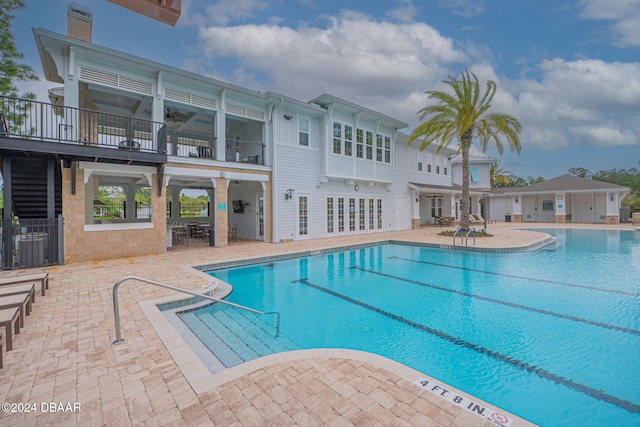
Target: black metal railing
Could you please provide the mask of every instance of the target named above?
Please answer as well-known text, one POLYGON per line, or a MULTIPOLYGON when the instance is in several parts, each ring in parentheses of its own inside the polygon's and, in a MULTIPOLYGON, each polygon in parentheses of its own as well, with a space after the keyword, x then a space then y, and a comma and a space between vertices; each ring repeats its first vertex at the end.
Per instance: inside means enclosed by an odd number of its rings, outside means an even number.
POLYGON ((211 134, 205 134, 180 131, 168 131, 168 154, 171 155, 181 157, 192 157, 214 159, 214 146, 216 138, 211 134))
POLYGON ((208 217, 210 210, 210 202, 202 203, 196 203, 198 202, 190 203, 186 203, 180 202, 180 217, 208 217))
POLYGON ((1 220, 1 251, 2 269, 6 270, 55 265, 60 265, 64 263, 63 242, 63 217, 59 215, 58 219, 35 219, 1 220))
POLYGON ((633 213, 640 212, 640 209, 622 208, 620 210, 620 222, 623 223, 628 223, 632 222, 632 217, 633 213))
MULTIPOLYGON (((106 203, 101 201, 94 200, 93 207, 93 217, 94 223, 104 223, 105 221, 128 222, 127 211, 127 205, 126 201, 110 201, 106 203)), ((134 216, 134 220, 150 220, 152 212, 150 203, 135 200, 134 216)))
POLYGON ((234 139, 226 139, 226 161, 264 165, 265 163, 265 147, 263 143, 259 142, 251 142, 234 139))
POLYGON ((0 100, 0 136, 6 136, 51 142, 80 144, 164 154, 166 153, 166 128, 164 123, 84 109, 61 106, 24 99, 6 97, 2 96, 0 100))

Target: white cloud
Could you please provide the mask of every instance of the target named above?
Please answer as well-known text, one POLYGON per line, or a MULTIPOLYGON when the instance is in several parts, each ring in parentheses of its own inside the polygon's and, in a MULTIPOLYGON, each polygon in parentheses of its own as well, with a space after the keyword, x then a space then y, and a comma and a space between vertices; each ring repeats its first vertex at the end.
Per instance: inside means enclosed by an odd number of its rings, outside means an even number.
POLYGON ((387 12, 387 16, 399 22, 407 22, 405 23, 413 22, 415 17, 419 11, 417 7, 414 6, 412 0, 399 0, 398 3, 399 3, 398 7, 392 9, 387 12))
POLYGON ((447 7, 451 9, 454 14, 462 16, 468 18, 478 15, 484 12, 484 2, 477 0, 443 0, 439 3, 441 7, 447 7))
POLYGON ((587 19, 611 21, 610 29, 615 38, 615 43, 624 46, 640 46, 640 0, 616 0, 613 2, 610 0, 579 0, 579 5, 582 9, 579 15, 582 18, 587 19))
POLYGON ((511 81, 507 84, 512 92, 518 93, 517 106, 511 111, 523 124, 523 139, 526 143, 540 148, 553 149, 572 146, 591 145, 605 147, 627 145, 640 145, 640 125, 635 118, 640 106, 640 63, 608 63, 598 60, 565 61, 560 58, 541 62, 542 77, 540 81, 530 80, 511 81))
POLYGON ((264 0, 219 0, 215 2, 211 2, 206 0, 187 0, 183 3, 181 17, 178 24, 186 27, 194 25, 198 26, 214 24, 215 25, 227 25, 233 22, 241 22, 254 17, 256 13, 261 12, 269 8, 269 4, 264 0))
POLYGON ((412 93, 427 90, 449 73, 447 67, 469 60, 464 52, 457 48, 453 40, 442 36, 433 28, 423 23, 398 24, 374 21, 362 13, 343 11, 338 17, 329 17, 326 28, 303 26, 296 29, 269 25, 243 25, 232 27, 210 27, 200 29, 201 47, 209 59, 232 57, 250 74, 255 71, 267 74, 268 89, 307 100, 324 92, 328 92, 391 115, 400 117, 390 106, 411 110, 413 114, 425 104, 405 106, 406 101, 414 99, 412 93))

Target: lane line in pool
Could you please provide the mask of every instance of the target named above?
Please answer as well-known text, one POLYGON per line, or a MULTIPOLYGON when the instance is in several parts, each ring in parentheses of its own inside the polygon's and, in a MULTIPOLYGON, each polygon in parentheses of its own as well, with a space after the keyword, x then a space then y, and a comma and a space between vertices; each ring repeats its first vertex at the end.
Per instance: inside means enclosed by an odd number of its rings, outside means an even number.
POLYGON ((430 288, 447 292, 453 293, 494 303, 551 316, 574 321, 621 332, 640 336, 640 331, 633 329, 591 320, 551 311, 536 308, 496 299, 480 295, 443 287, 427 283, 379 272, 372 270, 362 268, 357 266, 349 267, 350 268, 373 274, 430 288))
POLYGON ((293 280, 292 283, 299 283, 379 314, 396 321, 400 322, 454 344, 490 357, 521 370, 531 373, 539 377, 567 387, 604 402, 612 404, 632 413, 640 413, 640 405, 620 398, 556 374, 534 365, 490 349, 486 348, 436 329, 368 304, 345 295, 312 283, 306 277, 298 280, 293 280))
POLYGON ((389 258, 424 264, 462 270, 475 272, 504 277, 514 278, 538 282, 561 285, 569 287, 573 287, 615 294, 627 295, 635 297, 640 297, 640 294, 632 292, 595 287, 571 283, 551 280, 533 278, 524 276, 514 275, 488 271, 452 265, 419 260, 411 259, 395 256, 390 256, 389 258))

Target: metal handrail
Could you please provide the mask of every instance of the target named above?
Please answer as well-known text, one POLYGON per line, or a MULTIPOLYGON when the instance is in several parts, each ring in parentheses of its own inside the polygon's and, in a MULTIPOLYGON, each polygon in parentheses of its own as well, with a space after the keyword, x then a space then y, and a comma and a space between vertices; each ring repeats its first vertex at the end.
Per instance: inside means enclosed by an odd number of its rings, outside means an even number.
POLYGON ((470 233, 473 232, 473 236, 474 240, 473 243, 475 246, 476 242, 476 231, 475 227, 471 227, 468 231, 465 236, 465 247, 468 247, 468 238, 470 233))
MULTIPOLYGON (((461 226, 454 232, 453 239, 453 247, 455 250, 456 242, 456 236, 457 236, 459 232, 464 232, 464 228, 461 226)), ((463 236, 461 233, 461 242, 462 244, 462 240, 463 236)))
MULTIPOLYGON (((115 345, 123 343, 125 341, 121 335, 118 296, 118 288, 123 281, 131 280, 135 280, 177 291, 191 295, 245 310, 262 315, 268 314, 254 309, 202 294, 159 282, 136 276, 125 276, 117 281, 114 285, 113 290, 113 299, 116 334, 116 340, 111 344, 115 345)), ((278 315, 278 321, 279 319, 279 313, 278 315)))

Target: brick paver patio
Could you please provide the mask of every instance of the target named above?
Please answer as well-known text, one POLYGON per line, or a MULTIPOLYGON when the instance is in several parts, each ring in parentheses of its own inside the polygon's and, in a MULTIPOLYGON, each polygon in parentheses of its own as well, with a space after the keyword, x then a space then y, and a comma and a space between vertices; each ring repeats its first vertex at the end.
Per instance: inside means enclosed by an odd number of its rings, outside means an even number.
MULTIPOLYGON (((35 411, 15 413, 0 412, 0 425, 120 425, 313 426, 417 426, 488 426, 492 424, 412 384, 416 372, 375 355, 369 358, 358 353, 338 350, 328 353, 312 350, 255 362, 234 378, 221 377, 212 382, 210 387, 199 385, 196 392, 175 359, 161 340, 138 302, 174 295, 170 291, 138 283, 127 283, 120 287, 120 310, 125 343, 114 347, 115 334, 111 291, 114 283, 124 276, 135 275, 193 290, 206 286, 208 276, 189 267, 221 261, 390 239, 451 244, 451 237, 436 236, 442 229, 429 227, 418 230, 275 244, 237 242, 226 248, 210 248, 204 245, 174 248, 162 255, 72 264, 48 268, 50 275, 50 289, 46 297, 39 297, 20 334, 15 338, 14 350, 6 354, 4 368, 0 370, 0 402, 35 405, 35 411), (73 403, 80 403, 80 411, 73 411, 73 403)), ((505 229, 516 224, 497 224, 488 227, 495 237, 478 239, 477 246, 496 247, 527 246, 545 237, 542 233, 505 229)), ((0 277, 30 272, 1 272, 0 277)), ((514 426, 529 425, 525 421, 515 420, 514 426)))

